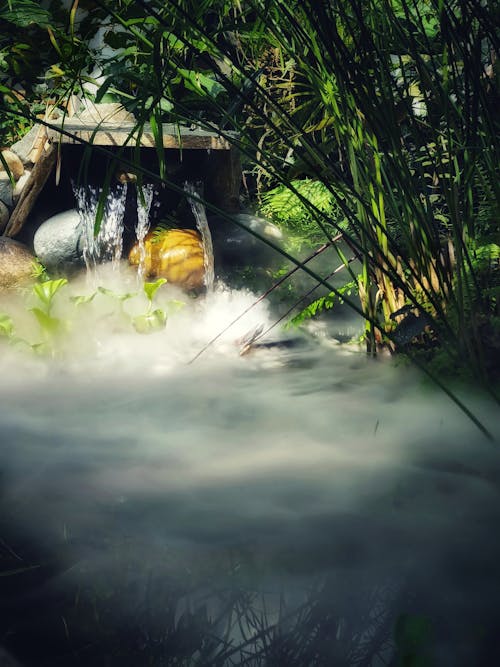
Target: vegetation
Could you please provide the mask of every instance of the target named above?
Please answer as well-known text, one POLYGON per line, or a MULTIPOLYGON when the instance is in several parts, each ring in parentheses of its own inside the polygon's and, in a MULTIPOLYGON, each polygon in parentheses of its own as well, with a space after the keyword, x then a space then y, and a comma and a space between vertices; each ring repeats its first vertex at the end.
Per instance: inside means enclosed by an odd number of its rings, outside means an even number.
MULTIPOLYGON (((2 31, 1 89, 5 111, 4 142, 24 130, 42 106, 68 106, 74 94, 97 101, 115 99, 134 112, 139 128, 148 122, 159 140, 163 122, 193 122, 218 131, 239 146, 243 157, 249 201, 309 243, 321 243, 339 232, 362 265, 358 275, 338 246, 334 245, 346 272, 346 289, 337 289, 307 266, 302 268, 330 292, 324 304, 341 297, 364 316, 367 351, 374 355, 381 346, 406 353, 424 367, 438 355, 447 355, 446 369, 463 369, 491 391, 498 379, 500 317, 498 310, 500 282, 498 232, 499 200, 498 119, 494 112, 498 104, 496 5, 472 0, 340 0, 321 3, 252 0, 243 4, 232 0, 126 0, 65 3, 55 0, 40 5, 32 0, 10 0, 0 14, 9 31, 2 31), (30 44, 37 40, 39 57, 32 59, 30 44), (358 301, 348 296, 354 282, 358 301)), ((158 142, 158 179, 167 182, 163 151, 158 142)), ((320 312, 323 304, 315 301, 305 312, 320 312)), ((302 265, 293 252, 282 251, 292 262, 302 265)))

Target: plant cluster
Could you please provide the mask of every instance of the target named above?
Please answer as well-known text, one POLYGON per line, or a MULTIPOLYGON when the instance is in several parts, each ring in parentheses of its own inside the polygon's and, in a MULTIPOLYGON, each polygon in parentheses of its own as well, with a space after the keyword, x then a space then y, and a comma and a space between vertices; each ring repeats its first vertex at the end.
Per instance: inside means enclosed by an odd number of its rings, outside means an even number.
POLYGON ((86 307, 97 297, 105 298, 113 304, 113 310, 109 313, 117 322, 121 322, 125 330, 132 328, 140 334, 152 334, 165 328, 168 317, 181 309, 186 304, 176 299, 171 299, 161 307, 155 307, 154 300, 159 288, 167 282, 163 277, 153 282, 143 282, 142 297, 146 298, 147 304, 145 312, 129 313, 124 308, 124 304, 127 300, 142 296, 140 292, 119 293, 101 286, 89 294, 71 296, 65 300, 60 291, 68 285, 68 280, 64 278, 51 279, 43 273, 30 290, 26 290, 24 302, 26 310, 34 316, 38 327, 30 330, 28 334, 22 333, 26 327, 16 325, 16 318, 8 313, 0 312, 0 338, 10 345, 31 348, 36 354, 56 356, 61 352, 63 339, 75 328, 79 308, 86 307))

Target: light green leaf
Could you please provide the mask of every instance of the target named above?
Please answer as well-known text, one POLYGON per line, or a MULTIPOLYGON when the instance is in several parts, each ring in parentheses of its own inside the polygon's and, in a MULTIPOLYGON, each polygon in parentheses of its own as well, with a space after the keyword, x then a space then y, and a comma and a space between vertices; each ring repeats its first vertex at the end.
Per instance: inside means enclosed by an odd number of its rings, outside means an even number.
POLYGON ((70 300, 76 305, 74 306, 78 306, 89 303, 93 300, 97 293, 98 292, 93 292, 92 294, 88 295, 82 295, 74 296, 70 297, 70 300))
POLYGON ((31 310, 37 319, 41 327, 47 332, 51 334, 57 333, 61 328, 62 321, 58 318, 54 318, 52 317, 42 310, 38 308, 32 308, 31 310))
POLYGON ((98 287, 98 292, 115 299, 120 301, 124 301, 133 297, 136 296, 136 293, 126 293, 120 294, 113 291, 109 289, 102 287, 98 287))
POLYGON ((132 321, 135 329, 138 333, 145 334, 153 333, 161 330, 165 328, 167 320, 167 316, 165 312, 159 308, 149 313, 135 317, 134 317, 132 321))
POLYGON ((33 287, 33 292, 40 300, 44 304, 48 307, 50 307, 53 298, 57 291, 68 283, 67 279, 61 278, 62 279, 50 280, 40 283, 36 283, 33 287))
POLYGON ((14 328, 12 318, 6 314, 0 313, 0 336, 12 337, 13 332, 14 328))
POLYGON ((145 282, 143 286, 144 292, 148 300, 152 302, 155 294, 160 287, 168 281, 164 278, 160 278, 154 282, 145 282))

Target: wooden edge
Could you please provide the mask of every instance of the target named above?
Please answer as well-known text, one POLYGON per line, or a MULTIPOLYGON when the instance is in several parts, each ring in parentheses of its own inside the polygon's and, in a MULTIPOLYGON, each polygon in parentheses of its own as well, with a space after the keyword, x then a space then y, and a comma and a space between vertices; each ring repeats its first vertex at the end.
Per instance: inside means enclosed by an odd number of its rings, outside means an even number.
MULTIPOLYGON (((48 138, 66 144, 80 143, 79 139, 93 145, 110 146, 128 146, 132 148, 136 147, 137 137, 133 126, 128 127, 124 124, 120 125, 113 123, 102 123, 94 127, 78 123, 67 122, 64 128, 71 136, 63 134, 53 127, 47 130, 48 138)), ((204 131, 198 132, 183 128, 180 134, 172 133, 163 134, 163 147, 175 149, 230 150, 231 146, 229 141, 213 132, 204 131)), ((153 133, 147 128, 140 134, 140 146, 144 148, 157 148, 153 133)))
POLYGON ((4 231, 3 236, 12 237, 18 234, 21 230, 25 223, 27 218, 33 207, 37 198, 54 168, 56 162, 57 152, 54 144, 50 143, 48 147, 40 155, 29 177, 4 231))

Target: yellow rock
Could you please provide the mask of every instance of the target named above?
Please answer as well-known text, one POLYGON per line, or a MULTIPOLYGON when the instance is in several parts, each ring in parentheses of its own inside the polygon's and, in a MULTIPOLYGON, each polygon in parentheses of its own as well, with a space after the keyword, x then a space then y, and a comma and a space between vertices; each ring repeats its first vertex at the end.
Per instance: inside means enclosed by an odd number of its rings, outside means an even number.
MULTIPOLYGON (((145 277, 149 279, 165 278, 168 282, 182 287, 186 289, 196 289, 204 286, 204 255, 201 237, 195 230, 183 229, 172 229, 158 232, 150 232, 145 239, 145 277)), ((133 265, 138 265, 140 254, 138 243, 135 243, 129 254, 129 262, 133 265)))
MULTIPOLYGON (((22 162, 18 156, 13 152, 9 150, 2 150, 2 156, 7 164, 10 171, 15 181, 19 180, 19 178, 23 175, 24 171, 24 167, 22 162)), ((5 171, 4 163, 0 160, 0 171, 5 171)))

